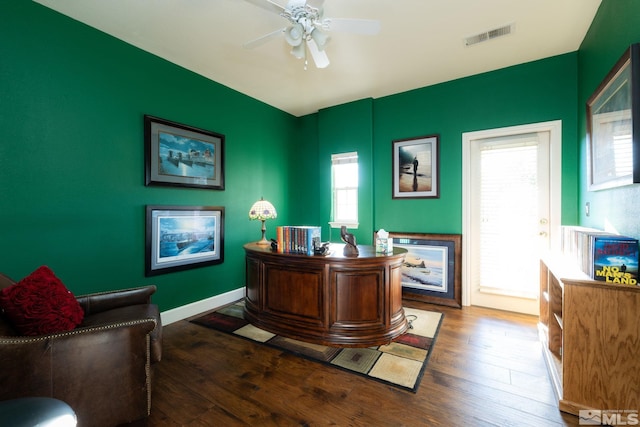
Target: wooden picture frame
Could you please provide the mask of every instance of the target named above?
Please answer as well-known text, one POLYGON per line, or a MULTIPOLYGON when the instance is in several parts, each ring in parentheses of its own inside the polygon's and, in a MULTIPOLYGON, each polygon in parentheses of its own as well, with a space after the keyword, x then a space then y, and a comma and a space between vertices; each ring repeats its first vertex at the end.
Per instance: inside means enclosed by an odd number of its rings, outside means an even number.
POLYGON ((201 188, 215 190, 224 190, 225 184, 224 175, 224 147, 225 139, 224 135, 209 131, 150 116, 145 114, 144 119, 145 160, 145 185, 156 185, 201 188))
POLYGON ((389 232, 389 237, 393 239, 393 246, 404 248, 407 252, 402 270, 402 288, 403 298, 457 308, 462 308, 461 287, 462 234, 433 234, 389 232))
POLYGON ((629 47, 587 101, 587 134, 588 148, 587 152, 588 166, 587 172, 588 180, 588 190, 593 191, 640 183, 640 44, 634 44, 629 47))
POLYGON ((224 208, 213 206, 157 206, 148 205, 146 209, 146 226, 145 253, 146 257, 145 268, 146 276, 150 276, 218 264, 224 262, 224 208))
POLYGON ((421 137, 397 140, 392 141, 393 177, 393 199, 422 198, 439 198, 439 135, 431 135, 421 137))

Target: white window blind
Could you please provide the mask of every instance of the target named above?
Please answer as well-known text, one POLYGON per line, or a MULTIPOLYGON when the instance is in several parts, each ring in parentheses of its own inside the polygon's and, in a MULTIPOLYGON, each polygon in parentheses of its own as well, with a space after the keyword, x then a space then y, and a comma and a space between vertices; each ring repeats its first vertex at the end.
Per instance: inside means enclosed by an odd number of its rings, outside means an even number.
POLYGON ((344 225, 350 228, 357 228, 358 224, 358 157, 357 152, 350 152, 348 153, 332 154, 332 216, 331 227, 339 227, 344 225))
POLYGON ((537 134, 528 134, 515 137, 511 136, 508 141, 498 139, 484 143, 480 149, 481 184, 480 189, 480 271, 478 287, 482 291, 525 297, 535 297, 531 295, 530 280, 538 275, 538 246, 531 246, 531 237, 538 234, 539 196, 537 175, 538 155, 538 147, 537 134))

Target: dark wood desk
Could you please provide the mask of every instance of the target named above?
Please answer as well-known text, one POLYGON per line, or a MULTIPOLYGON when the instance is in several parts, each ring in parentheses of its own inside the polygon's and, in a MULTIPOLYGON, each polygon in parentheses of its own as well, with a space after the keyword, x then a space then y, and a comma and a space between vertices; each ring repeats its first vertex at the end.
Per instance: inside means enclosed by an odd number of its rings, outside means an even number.
POLYGON ((406 249, 396 248, 391 255, 376 254, 373 246, 358 246, 360 255, 353 258, 343 257, 343 244, 332 244, 330 256, 312 256, 276 253, 269 248, 251 243, 244 246, 246 254, 246 293, 245 318, 255 326, 291 338, 319 344, 355 347, 363 347, 384 344, 404 333, 408 327, 402 306, 401 268, 406 253, 406 249))

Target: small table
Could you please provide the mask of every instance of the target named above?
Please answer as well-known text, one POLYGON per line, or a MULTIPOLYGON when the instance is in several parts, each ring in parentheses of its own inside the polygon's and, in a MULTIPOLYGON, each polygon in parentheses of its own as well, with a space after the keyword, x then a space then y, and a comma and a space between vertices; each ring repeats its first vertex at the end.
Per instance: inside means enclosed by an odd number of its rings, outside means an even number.
POLYGON ((77 423, 76 415, 70 406, 61 400, 45 397, 26 397, 0 401, 0 424, 15 427, 28 427, 44 425, 53 425, 61 427, 75 427, 77 423))
POLYGON ((270 247, 253 243, 244 245, 246 256, 246 288, 247 292, 244 315, 249 322, 258 327, 286 337, 319 344, 352 347, 364 347, 385 344, 407 331, 408 325, 402 306, 401 268, 407 251, 396 247, 392 255, 376 254, 374 246, 358 246, 359 257, 344 257, 342 244, 331 244, 329 256, 312 256, 272 252, 270 247))

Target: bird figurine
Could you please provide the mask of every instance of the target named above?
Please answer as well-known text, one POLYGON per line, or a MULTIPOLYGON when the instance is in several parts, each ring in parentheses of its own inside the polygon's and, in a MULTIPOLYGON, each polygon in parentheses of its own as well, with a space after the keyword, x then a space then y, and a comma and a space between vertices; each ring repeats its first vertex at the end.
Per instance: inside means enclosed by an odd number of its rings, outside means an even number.
POLYGON ((346 244, 343 252, 344 256, 351 257, 356 257, 359 255, 359 251, 356 245, 356 240, 353 234, 347 232, 346 226, 342 226, 341 229, 341 235, 340 233, 341 238, 346 244))

